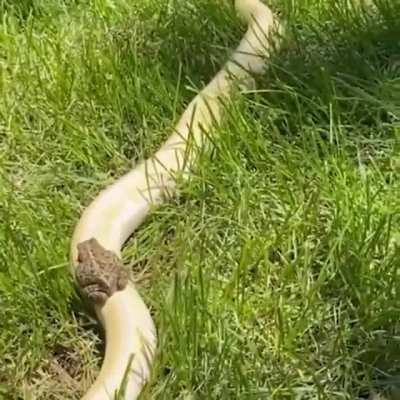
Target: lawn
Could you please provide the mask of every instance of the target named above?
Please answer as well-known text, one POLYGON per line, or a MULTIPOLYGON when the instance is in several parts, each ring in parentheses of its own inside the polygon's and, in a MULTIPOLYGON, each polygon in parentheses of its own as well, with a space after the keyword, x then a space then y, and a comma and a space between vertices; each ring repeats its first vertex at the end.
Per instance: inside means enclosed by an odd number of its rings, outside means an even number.
MULTIPOLYGON (((375 0, 368 6, 358 0, 275 0, 274 7, 287 25, 283 45, 273 56, 255 91, 240 94, 227 109, 226 117, 211 137, 214 146, 202 154, 190 180, 180 183, 179 196, 155 210, 124 248, 124 261, 134 270, 138 287, 154 315, 160 340, 154 374, 141 399, 359 399, 376 390, 395 400, 400 387, 400 5, 399 1, 375 0)), ((76 291, 67 266, 71 233, 82 211, 99 190, 132 167, 132 163, 153 153, 169 133, 186 104, 220 67, 245 30, 226 0, 0 0, 0 399, 79 399, 98 373, 103 353, 103 338, 98 323, 76 291)))

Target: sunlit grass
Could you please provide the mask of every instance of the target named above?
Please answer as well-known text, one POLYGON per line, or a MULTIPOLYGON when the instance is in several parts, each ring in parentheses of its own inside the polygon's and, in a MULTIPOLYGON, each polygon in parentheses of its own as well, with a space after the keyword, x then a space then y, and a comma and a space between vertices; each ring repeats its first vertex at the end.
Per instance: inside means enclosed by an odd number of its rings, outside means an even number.
MULTIPOLYGON (((396 2, 378 1, 372 8, 359 1, 299 1, 274 2, 288 24, 283 49, 272 59, 255 92, 245 93, 230 107, 222 125, 215 132, 213 149, 202 156, 190 180, 181 184, 178 197, 156 211, 128 243, 123 256, 137 274, 139 288, 153 312, 161 341, 153 378, 142 397, 146 399, 349 399, 366 398, 371 390, 391 392, 400 385, 399 299, 400 213, 400 105, 400 7, 396 2)), ((243 32, 228 2, 202 1, 70 1, 0 1, 0 81, 2 97, 0 111, 0 397, 7 399, 78 399, 97 374, 102 354, 102 334, 75 292, 67 267, 69 239, 83 207, 104 187, 132 166, 132 161, 151 154, 167 135, 192 95, 214 75, 243 32)))

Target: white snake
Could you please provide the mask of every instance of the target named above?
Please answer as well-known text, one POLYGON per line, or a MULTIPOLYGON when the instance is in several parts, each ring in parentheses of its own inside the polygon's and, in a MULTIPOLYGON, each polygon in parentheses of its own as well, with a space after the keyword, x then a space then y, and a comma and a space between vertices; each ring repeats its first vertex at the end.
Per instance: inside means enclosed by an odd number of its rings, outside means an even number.
POLYGON ((248 23, 248 30, 230 59, 211 81, 189 104, 175 128, 174 132, 152 158, 144 161, 99 194, 84 212, 74 232, 71 247, 71 257, 72 271, 82 290, 93 302, 96 313, 105 330, 106 336, 105 356, 99 376, 83 398, 85 400, 107 400, 116 398, 134 400, 139 395, 144 384, 148 381, 156 346, 156 330, 148 309, 119 261, 123 244, 149 213, 152 207, 162 201, 166 193, 173 193, 176 185, 174 175, 188 170, 194 164, 196 151, 190 151, 189 139, 195 144, 194 148, 203 143, 205 133, 221 120, 224 100, 229 99, 238 83, 242 86, 250 88, 253 82, 251 74, 263 72, 270 46, 269 37, 272 29, 280 29, 270 9, 259 0, 235 0, 236 11, 248 23), (121 383, 125 388, 121 392, 121 383))

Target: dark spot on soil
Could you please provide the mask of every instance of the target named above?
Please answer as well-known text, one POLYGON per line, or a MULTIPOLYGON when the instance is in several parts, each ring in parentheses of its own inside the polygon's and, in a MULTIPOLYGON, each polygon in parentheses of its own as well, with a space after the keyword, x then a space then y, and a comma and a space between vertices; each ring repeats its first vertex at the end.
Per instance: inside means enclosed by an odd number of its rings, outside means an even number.
POLYGON ((57 344, 53 351, 53 358, 57 363, 71 378, 78 378, 82 369, 82 361, 78 354, 72 349, 65 346, 61 344, 57 344))

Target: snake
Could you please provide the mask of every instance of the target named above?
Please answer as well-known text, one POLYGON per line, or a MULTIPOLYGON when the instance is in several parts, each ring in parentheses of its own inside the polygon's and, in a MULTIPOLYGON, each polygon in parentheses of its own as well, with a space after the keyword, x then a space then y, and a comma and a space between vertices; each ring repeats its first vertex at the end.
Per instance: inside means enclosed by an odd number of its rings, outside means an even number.
POLYGON ((247 25, 247 29, 239 44, 222 67, 213 78, 189 103, 169 136, 154 155, 138 163, 134 168, 102 190, 84 210, 73 232, 70 249, 71 273, 82 295, 87 298, 105 332, 105 351, 100 372, 81 400, 137 399, 150 378, 157 349, 157 331, 151 314, 136 287, 131 275, 123 265, 121 254, 123 245, 154 208, 162 203, 177 191, 178 182, 177 177, 187 177, 195 164, 199 148, 206 144, 208 135, 222 120, 227 102, 233 98, 237 88, 254 89, 256 75, 262 73, 272 52, 274 40, 280 36, 281 26, 272 10, 260 0, 234 0, 234 8, 247 25))

